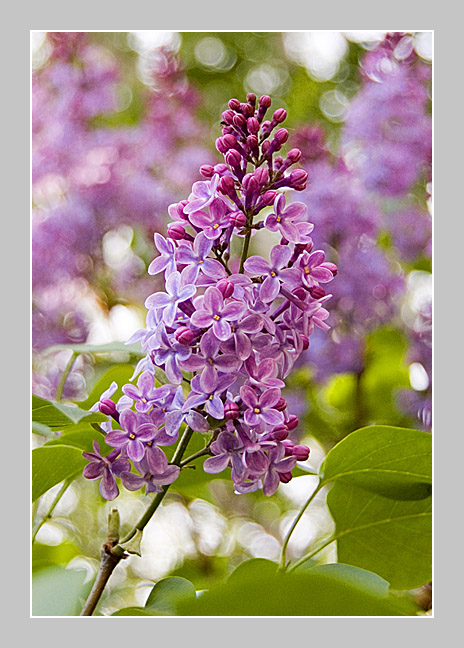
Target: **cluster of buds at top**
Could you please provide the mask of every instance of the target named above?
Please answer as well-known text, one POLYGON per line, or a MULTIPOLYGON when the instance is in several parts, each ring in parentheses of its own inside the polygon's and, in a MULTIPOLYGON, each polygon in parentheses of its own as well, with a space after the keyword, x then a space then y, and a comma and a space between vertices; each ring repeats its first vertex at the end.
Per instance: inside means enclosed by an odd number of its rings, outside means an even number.
POLYGON ((323 250, 314 250, 311 235, 314 225, 307 221, 305 204, 286 201, 284 190, 303 190, 307 181, 306 171, 288 169, 300 159, 300 152, 293 148, 285 157, 277 155, 289 134, 280 124, 286 119, 285 109, 275 110, 271 120, 264 120, 272 100, 249 93, 246 104, 233 99, 222 116, 223 134, 216 142, 225 162, 200 168, 205 179, 194 183, 187 199, 169 206, 171 221, 166 238, 157 232, 153 238, 159 254, 147 269, 150 275, 164 274, 165 290, 151 294, 144 303, 148 309, 146 327, 133 335, 129 342, 140 341, 145 355, 136 368, 137 384, 123 386, 124 396, 113 407, 106 392, 98 407, 120 426, 107 432, 106 442, 116 450, 104 459, 96 451, 87 470, 95 478, 105 476, 108 480, 116 474, 127 488, 134 490, 145 485, 151 491, 178 478, 179 468, 168 464, 161 446, 176 442, 182 423, 199 433, 212 432, 208 446, 210 455, 204 463, 204 470, 214 474, 230 468, 236 492, 241 493, 262 488, 265 495, 273 495, 280 483, 289 481, 297 461, 308 459, 309 447, 295 444, 288 436, 298 425, 298 419, 288 409, 282 390, 293 365, 307 347, 315 326, 328 330, 325 302, 330 298, 323 287, 336 276, 336 265, 326 261, 323 250), (249 248, 264 235, 276 237, 268 258, 249 254, 249 248), (157 368, 163 369, 170 384, 156 386, 154 375, 157 368), (127 461, 131 459, 138 474, 127 469, 127 461))

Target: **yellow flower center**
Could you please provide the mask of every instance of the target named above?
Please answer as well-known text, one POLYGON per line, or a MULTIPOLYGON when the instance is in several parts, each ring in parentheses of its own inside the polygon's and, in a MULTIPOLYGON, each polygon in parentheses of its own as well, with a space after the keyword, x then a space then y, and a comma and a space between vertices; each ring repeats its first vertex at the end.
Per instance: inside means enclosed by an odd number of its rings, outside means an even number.
POLYGON ((305 266, 304 269, 305 274, 309 274, 310 272, 310 270, 308 266, 305 266))
POLYGON ((272 276, 270 277, 274 277, 276 276, 276 272, 272 271, 271 271, 270 275, 272 276))
POLYGON ((221 320, 220 319, 220 316, 216 314, 216 315, 213 316, 213 319, 217 321, 221 320))
POLYGON ((213 365, 213 358, 208 358, 208 362, 212 365, 213 365))
POLYGON ((257 414, 260 413, 260 409, 256 407, 255 407, 253 411, 257 414))
POLYGON ((277 215, 276 220, 279 224, 281 222, 281 218, 282 217, 278 216, 277 215))
POLYGON ((219 226, 220 225, 216 223, 213 225, 213 229, 217 229, 219 226))
POLYGON ((211 394, 210 393, 209 400, 212 400, 214 396, 215 395, 211 394))
POLYGON ((199 260, 198 262, 198 266, 199 265, 203 264, 203 260, 199 260))
POLYGON ((130 439, 133 440, 137 437, 132 433, 130 433, 129 436, 130 439))

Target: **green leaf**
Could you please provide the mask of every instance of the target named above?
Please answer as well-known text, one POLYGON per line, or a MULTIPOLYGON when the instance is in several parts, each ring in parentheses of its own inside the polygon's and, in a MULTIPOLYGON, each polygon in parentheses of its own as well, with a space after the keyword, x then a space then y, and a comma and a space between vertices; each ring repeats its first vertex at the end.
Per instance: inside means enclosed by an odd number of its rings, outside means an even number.
POLYGON ((149 595, 145 605, 145 609, 158 614, 171 615, 175 614, 175 606, 181 601, 188 599, 195 599, 196 595, 196 590, 192 583, 184 578, 176 577, 169 577, 162 580, 155 584, 149 595))
POLYGON ((99 443, 100 449, 103 455, 108 454, 113 448, 106 445, 105 440, 105 436, 96 430, 87 425, 78 425, 66 429, 61 436, 48 441, 41 447, 48 447, 60 445, 70 446, 81 449, 83 451, 93 452, 93 441, 97 441, 99 443))
POLYGON ((369 591, 373 594, 378 596, 383 597, 388 595, 389 585, 388 581, 382 578, 377 574, 351 565, 340 563, 330 563, 332 564, 314 565, 310 566, 307 570, 314 574, 319 574, 329 575, 333 578, 352 585, 365 591, 369 591))
POLYGON ((111 614, 111 616, 157 616, 156 614, 141 607, 137 607, 129 607, 123 608, 111 614))
POLYGON ((85 583, 86 571, 67 569, 59 566, 49 568, 38 571, 32 578, 32 616, 78 616, 92 583, 85 583))
POLYGON ((83 457, 80 449, 74 447, 63 445, 57 445, 49 446, 45 445, 32 451, 32 502, 37 499, 51 488, 65 479, 77 477, 82 471, 87 462, 83 457))
POLYGON ((432 542, 431 497, 417 500, 396 500, 371 492, 347 482, 336 481, 327 495, 327 504, 334 520, 339 562, 353 565, 376 573, 387 580, 393 589, 411 589, 418 587, 432 579, 432 563, 431 548, 432 542))
POLYGON ((346 579, 340 570, 329 569, 309 570, 305 572, 283 573, 277 571, 277 564, 271 570, 268 564, 261 572, 254 563, 225 582, 203 593, 194 600, 182 601, 177 604, 177 614, 187 616, 406 616, 415 614, 417 608, 411 604, 409 599, 402 600, 389 594, 384 587, 373 587, 365 575, 356 578, 353 568, 346 579))
POLYGON ((432 471, 432 442, 430 433, 410 429, 384 426, 369 426, 353 432, 335 446, 328 454, 320 470, 323 485, 336 480, 352 484, 378 494, 395 499, 406 500, 427 498, 431 493, 432 471))
POLYGON ((78 547, 72 543, 68 542, 65 542, 55 546, 42 544, 38 542, 34 542, 32 549, 32 570, 35 572, 48 567, 59 565, 67 565, 75 556, 79 555, 80 551, 78 547))
POLYGON ((70 406, 55 402, 49 401, 32 394, 32 418, 33 422, 41 424, 53 429, 60 429, 83 422, 89 423, 106 421, 107 417, 99 413, 88 412, 78 407, 70 406))
POLYGON ((118 388, 111 398, 116 402, 122 395, 122 387, 128 383, 134 372, 134 367, 129 364, 117 364, 104 373, 93 386, 86 400, 78 403, 79 407, 86 409, 90 409, 94 404, 100 400, 101 394, 107 390, 113 382, 117 382, 118 388))

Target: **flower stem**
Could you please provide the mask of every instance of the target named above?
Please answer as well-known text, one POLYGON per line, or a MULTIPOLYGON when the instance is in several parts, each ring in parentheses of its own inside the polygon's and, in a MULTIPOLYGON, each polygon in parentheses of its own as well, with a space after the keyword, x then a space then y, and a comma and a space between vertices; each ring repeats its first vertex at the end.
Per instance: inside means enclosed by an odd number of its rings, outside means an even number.
POLYGON ((289 572, 293 571, 306 562, 318 553, 323 549, 336 540, 339 537, 335 534, 331 536, 315 549, 311 552, 300 559, 291 565, 288 570, 289 572))
POLYGON ((34 543, 38 532, 46 521, 51 518, 52 513, 64 494, 71 483, 72 480, 69 479, 64 481, 61 488, 58 492, 46 514, 43 517, 36 527, 33 532, 32 539, 32 544, 34 543))
POLYGON ((298 514, 288 532, 283 543, 282 548, 281 558, 280 565, 279 569, 285 571, 287 567, 286 562, 286 553, 288 544, 291 537, 297 525, 301 519, 304 513, 310 504, 321 489, 323 483, 319 482, 316 488, 310 496, 298 514))
POLYGON ((61 376, 60 381, 57 387, 56 394, 56 401, 60 401, 62 398, 63 390, 67 379, 71 371, 78 354, 74 350, 61 376))
MULTIPOLYGON (((116 543, 107 541, 102 548, 100 568, 96 580, 87 600, 81 612, 81 616, 91 616, 97 605, 109 579, 114 570, 120 561, 127 557, 123 545, 131 540, 138 531, 142 531, 154 514, 161 503, 170 486, 169 484, 162 486, 162 492, 157 493, 145 512, 138 522, 128 534, 120 541, 116 543)), ((187 427, 182 436, 174 454, 171 463, 181 467, 183 455, 193 434, 193 430, 187 427)))

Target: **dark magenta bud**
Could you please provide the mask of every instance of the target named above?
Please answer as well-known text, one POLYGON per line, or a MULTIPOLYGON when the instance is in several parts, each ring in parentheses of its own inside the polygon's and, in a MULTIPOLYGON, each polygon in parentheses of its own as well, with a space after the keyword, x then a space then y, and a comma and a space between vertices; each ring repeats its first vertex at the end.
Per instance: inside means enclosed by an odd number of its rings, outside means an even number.
POLYGON ((115 413, 117 414, 116 406, 114 402, 110 399, 104 399, 99 402, 99 410, 101 413, 105 415, 114 417, 115 413))
POLYGON ((284 445, 285 451, 285 456, 292 456, 293 452, 294 444, 295 446, 294 442, 289 439, 284 439, 282 442, 283 447, 284 445))
POLYGON ((291 431, 295 429, 298 425, 299 421, 298 417, 294 415, 290 415, 286 423, 288 430, 291 431))
POLYGON ((325 290, 321 287, 319 286, 315 286, 308 289, 311 296, 315 299, 320 299, 326 295, 326 294, 325 290))
POLYGON ((307 350, 309 347, 309 339, 307 336, 303 335, 301 335, 302 342, 303 348, 303 350, 307 350))
POLYGON ((299 461, 304 461, 308 459, 310 452, 310 448, 306 446, 302 445, 295 445, 293 448, 292 453, 297 459, 299 461))
POLYGON ((200 167, 200 172, 203 177, 207 178, 211 178, 214 174, 215 171, 213 166, 209 165, 202 165, 204 166, 200 167))
POLYGON ((242 159, 242 157, 239 152, 235 149, 231 149, 226 152, 225 159, 226 163, 232 167, 236 167, 241 165, 240 164, 242 159))
POLYGON ((288 139, 289 134, 287 129, 283 128, 281 128, 276 131, 274 135, 274 140, 278 142, 281 145, 285 143, 288 139))
POLYGON ((271 146, 271 144, 268 140, 264 141, 261 147, 263 154, 265 155, 268 153, 271 146))
POLYGON ((290 150, 287 154, 287 160, 289 160, 292 164, 297 162, 301 159, 301 155, 302 155, 300 150, 296 148, 290 150))
POLYGON ((279 478, 281 483, 287 483, 291 481, 293 477, 291 472, 282 473, 278 472, 279 478))
POLYGON ((264 206, 268 206, 273 204, 278 194, 278 192, 274 190, 267 190, 263 195, 261 199, 264 206))
POLYGON ((234 179, 230 176, 223 176, 220 180, 218 184, 218 188, 224 195, 228 195, 235 194, 235 186, 234 179))
POLYGON ((287 113, 285 109, 281 108, 277 110, 276 110, 273 115, 273 119, 278 123, 282 123, 286 118, 287 117, 287 113))
POLYGON ((222 137, 218 137, 215 142, 216 148, 220 153, 224 154, 227 152, 228 148, 225 144, 222 137))
POLYGON ((296 169, 290 173, 289 178, 289 186, 290 186, 297 190, 301 190, 305 188, 308 178, 308 173, 302 169, 296 169))
POLYGON ((246 117, 252 116, 254 112, 254 108, 248 103, 241 103, 240 106, 240 112, 246 117))
POLYGON ((282 441, 286 439, 288 435, 288 430, 286 425, 282 424, 273 429, 272 434, 272 438, 277 441, 282 441))
POLYGON ((233 295, 234 289, 234 284, 226 279, 221 279, 216 285, 216 286, 220 291, 225 299, 233 295))
POLYGON ((244 213, 240 211, 236 211, 238 212, 234 212, 229 215, 230 221, 230 223, 234 225, 235 227, 240 228, 244 227, 246 224, 246 217, 244 213))
POLYGON ((254 172, 254 176, 257 180, 260 185, 264 185, 268 183, 269 179, 269 173, 266 167, 260 167, 254 172))
POLYGON ((303 287, 299 287, 292 291, 294 296, 303 301, 306 297, 306 292, 304 288, 303 287))
POLYGON ((234 110, 234 111, 239 109, 240 107, 240 102, 238 99, 234 98, 233 98, 229 100, 228 104, 230 109, 234 110))
POLYGON ((250 133, 255 135, 258 133, 260 126, 258 121, 255 117, 251 117, 247 119, 247 128, 249 132, 250 133))
POLYGON ((237 403, 233 402, 227 402, 224 407, 224 411, 225 417, 227 420, 231 420, 239 418, 240 414, 240 411, 238 406, 237 403))
POLYGON ((279 411, 284 411, 287 407, 287 403, 285 399, 286 398, 281 397, 277 403, 278 404, 274 405, 274 409, 275 409, 279 411))
POLYGON ((176 222, 168 224, 167 233, 168 237, 174 240, 184 240, 186 237, 186 232, 184 226, 179 223, 176 222))
POLYGON ((249 150, 252 151, 257 150, 259 145, 258 138, 254 135, 250 135, 246 137, 246 142, 249 150))
POLYGON ((225 146, 227 150, 231 149, 235 147, 237 143, 237 139, 234 135, 230 134, 225 134, 222 138, 223 145, 225 146))
POLYGON ((186 345, 190 345, 196 337, 193 331, 189 328, 185 326, 181 326, 176 330, 174 338, 181 344, 186 345))
POLYGON ((270 97, 266 95, 264 95, 260 97, 259 102, 259 107, 265 108, 267 110, 271 105, 272 101, 270 97))
POLYGON ((253 93, 248 93, 246 96, 247 102, 253 106, 254 107, 256 103, 256 95, 253 93))
POLYGON ((233 120, 235 114, 233 110, 227 110, 222 113, 222 117, 223 121, 227 123, 227 124, 231 124, 233 120))

